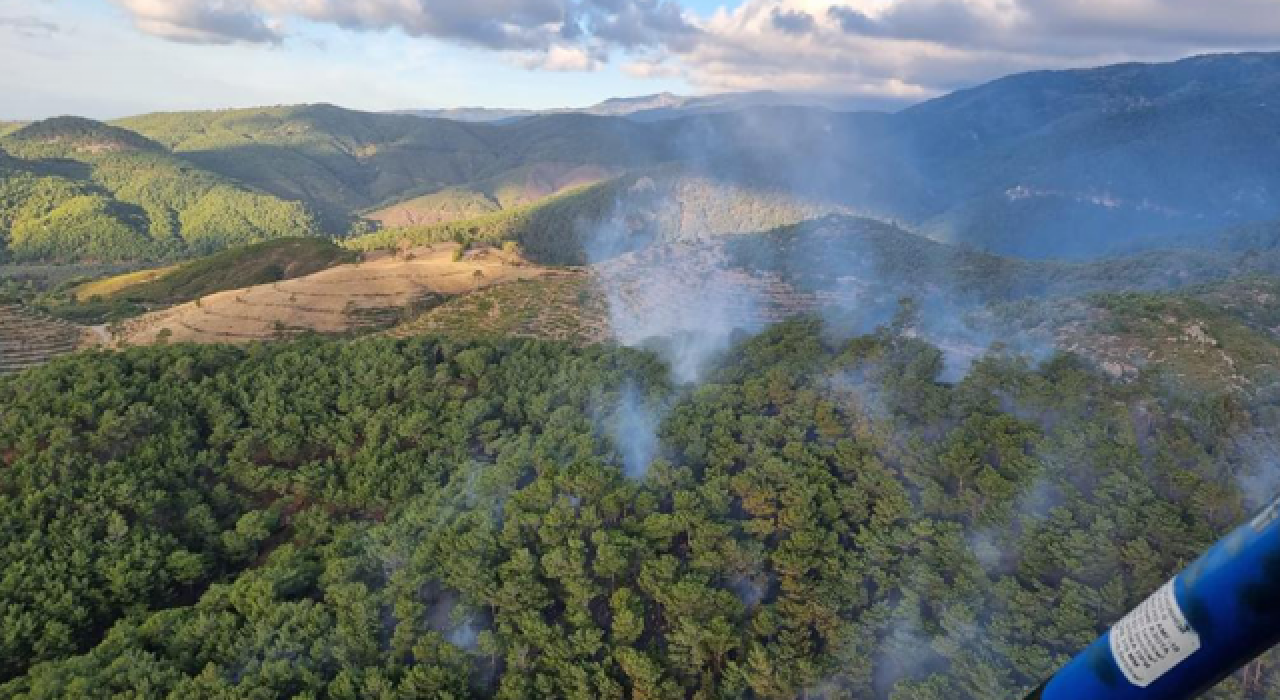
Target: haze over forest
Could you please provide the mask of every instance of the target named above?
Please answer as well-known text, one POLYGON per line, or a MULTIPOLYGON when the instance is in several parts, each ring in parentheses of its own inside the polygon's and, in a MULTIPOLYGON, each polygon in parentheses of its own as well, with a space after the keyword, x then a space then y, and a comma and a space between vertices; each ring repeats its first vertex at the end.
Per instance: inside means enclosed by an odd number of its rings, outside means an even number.
MULTIPOLYGON (((0 698, 476 698, 985 700, 1024 697, 1214 542, 1272 499, 1280 474, 1280 64, 1275 17, 1237 0, 1211 13, 1181 0, 1116 5, 1111 14, 1067 2, 981 2, 750 0, 725 6, 667 1, 454 3, 77 0, 64 9, 0 10, 0 54, 28 71, 0 78, 0 111, 24 118, 0 123, 0 698), (123 62, 152 59, 154 85, 172 85, 166 58, 192 71, 188 89, 168 91, 165 105, 246 104, 222 82, 262 95, 268 77, 281 87, 273 105, 154 112, 158 94, 121 84, 112 103, 81 75, 56 92, 36 84, 55 53, 79 66, 115 46, 123 62), (393 104, 379 91, 415 85, 387 53, 384 78, 361 72, 374 40, 470 68, 474 86, 401 91, 393 104), (261 60, 262 74, 206 76, 210 57, 261 60), (548 96, 492 93, 516 72, 548 96)), ((1280 698, 1280 657, 1268 653, 1203 696, 1212 700, 1280 698)))

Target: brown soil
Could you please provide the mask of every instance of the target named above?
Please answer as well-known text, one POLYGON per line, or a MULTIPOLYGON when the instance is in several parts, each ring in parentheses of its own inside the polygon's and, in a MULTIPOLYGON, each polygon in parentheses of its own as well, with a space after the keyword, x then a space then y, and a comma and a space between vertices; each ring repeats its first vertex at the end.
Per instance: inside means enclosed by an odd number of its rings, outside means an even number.
POLYGON ((150 344, 164 339, 170 342, 231 343, 284 338, 304 332, 343 333, 391 326, 412 308, 428 306, 447 298, 515 280, 537 278, 550 272, 493 248, 475 248, 455 262, 456 244, 436 244, 399 253, 371 254, 364 262, 334 267, 305 277, 210 295, 199 300, 133 319, 115 331, 116 344, 150 344))

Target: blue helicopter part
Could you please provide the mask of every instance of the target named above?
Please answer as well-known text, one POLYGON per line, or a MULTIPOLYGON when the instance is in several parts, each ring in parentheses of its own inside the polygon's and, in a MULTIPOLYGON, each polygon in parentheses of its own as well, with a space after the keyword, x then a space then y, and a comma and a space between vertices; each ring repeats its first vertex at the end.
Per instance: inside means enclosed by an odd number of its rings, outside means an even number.
POLYGON ((1131 613, 1033 693, 1026 700, 1188 700, 1196 698, 1263 653, 1280 643, 1280 499, 1247 524, 1230 534, 1131 613))

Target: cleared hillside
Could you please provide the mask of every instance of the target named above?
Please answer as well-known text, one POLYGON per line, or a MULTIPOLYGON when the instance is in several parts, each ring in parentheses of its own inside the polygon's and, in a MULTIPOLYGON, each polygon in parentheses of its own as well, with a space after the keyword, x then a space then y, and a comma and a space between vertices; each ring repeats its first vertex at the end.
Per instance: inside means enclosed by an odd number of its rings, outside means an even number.
POLYGON ((517 281, 480 290, 453 298, 392 329, 390 335, 401 337, 440 333, 461 337, 528 337, 570 342, 579 345, 606 342, 613 339, 608 317, 607 301, 585 270, 565 270, 553 275, 517 281))
POLYGON ((641 344, 664 337, 757 330, 795 316, 818 315, 851 332, 867 332, 890 321, 900 310, 900 299, 915 298, 920 332, 943 346, 957 367, 964 367, 995 342, 1041 357, 1057 349, 1078 353, 1119 378, 1134 379, 1143 367, 1168 369, 1172 378, 1235 387, 1252 386, 1273 358, 1262 339, 1280 336, 1280 319, 1275 302, 1280 296, 1280 259, 1273 255, 1210 254, 1202 251, 1161 252, 1090 263, 1052 263, 1015 260, 941 244, 877 221, 847 217, 831 217, 761 235, 723 237, 699 242, 662 244, 627 253, 565 276, 528 280, 452 299, 395 328, 395 336, 442 332, 474 336, 506 335, 548 338, 584 344, 606 341, 641 344), (1227 340, 1223 347, 1203 341, 1199 328, 1227 340))
POLYGON ((84 283, 71 290, 70 295, 73 301, 84 302, 109 300, 122 296, 133 289, 160 279, 175 272, 180 266, 174 265, 164 267, 143 269, 84 283))
POLYGON ((158 342, 234 343, 285 338, 308 332, 335 334, 376 330, 389 327, 405 317, 448 298, 495 285, 553 274, 551 270, 527 264, 519 258, 491 248, 478 248, 461 254, 456 243, 407 250, 404 255, 382 255, 364 262, 340 265, 307 276, 221 292, 124 322, 114 329, 117 344, 137 345, 158 342))

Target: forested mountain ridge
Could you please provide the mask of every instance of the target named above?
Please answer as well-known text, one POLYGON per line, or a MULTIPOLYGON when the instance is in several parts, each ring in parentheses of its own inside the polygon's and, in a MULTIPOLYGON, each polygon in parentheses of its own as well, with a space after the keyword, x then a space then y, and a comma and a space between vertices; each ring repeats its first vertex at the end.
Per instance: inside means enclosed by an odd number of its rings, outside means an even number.
POLYGON ((56 117, 25 125, 8 135, 5 142, 10 152, 27 160, 43 160, 47 159, 74 160, 85 155, 136 151, 143 152, 164 152, 163 146, 132 131, 115 127, 97 121, 77 117, 56 117))
POLYGON ((529 206, 569 190, 599 183, 624 174, 621 168, 593 165, 576 165, 564 163, 541 163, 510 170, 488 179, 451 187, 424 195, 409 196, 392 204, 360 213, 363 218, 379 222, 385 228, 402 228, 438 224, 469 219, 480 215, 529 206))
POLYGON ((759 234, 829 214, 850 212, 840 205, 794 192, 767 181, 731 181, 707 175, 700 170, 677 166, 641 169, 609 180, 564 191, 529 204, 439 223, 389 228, 345 240, 343 245, 359 251, 391 250, 403 245, 453 241, 493 243, 516 241, 531 259, 551 265, 582 265, 652 244, 705 241, 722 236, 759 234), (601 238, 612 229, 625 229, 626 233, 601 246, 601 238))
POLYGON ((1169 64, 1126 64, 1086 70, 1040 72, 1014 76, 909 108, 896 117, 916 158, 937 181, 938 197, 915 216, 923 225, 936 224, 977 245, 1002 252, 1040 256, 1069 253, 1095 254, 1135 236, 1210 229, 1237 221, 1273 218, 1280 207, 1280 186, 1270 165, 1280 153, 1280 54, 1204 55, 1169 64))
POLYGON ((752 107, 791 106, 820 107, 828 110, 849 112, 883 108, 891 111, 904 105, 894 98, 881 99, 866 97, 851 98, 770 91, 756 91, 694 96, 685 96, 666 93, 626 98, 612 98, 585 108, 559 108, 544 110, 498 108, 399 109, 395 113, 479 123, 509 122, 532 117, 556 114, 582 114, 623 117, 638 121, 658 121, 698 115, 726 113, 752 107))
MULTIPOLYGON (((144 227, 151 239, 173 238, 157 209, 175 211, 173 204, 139 201, 141 194, 113 202, 114 184, 70 166, 68 158, 99 170, 126 160, 134 172, 164 161, 170 175, 215 176, 233 190, 247 186, 289 201, 285 204, 256 194, 220 208, 252 212, 230 226, 229 240, 241 240, 251 228, 270 236, 286 221, 295 235, 319 228, 330 235, 369 230, 360 217, 403 202, 415 202, 410 215, 388 220, 395 225, 443 221, 495 209, 491 183, 517 180, 525 172, 634 172, 672 163, 743 197, 770 190, 821 205, 824 211, 851 211, 901 222, 928 235, 1007 255, 1031 257, 1094 257, 1112 252, 1167 247, 1167 239, 1194 245, 1205 232, 1280 217, 1280 180, 1270 166, 1280 155, 1276 130, 1280 90, 1280 53, 1201 56, 1174 63, 1021 74, 924 103, 897 113, 844 113, 799 106, 746 106, 733 110, 645 122, 619 117, 559 113, 492 125, 357 111, 322 105, 143 115, 113 122, 145 140, 89 122, 63 119, 19 127, 0 139, 0 148, 22 157, 23 171, 41 171, 42 183, 7 176, 8 200, 76 202, 45 227, 68 230, 78 249, 87 246, 84 221, 98 220, 99 242, 80 257, 126 258, 146 249, 173 251, 136 235, 144 227)), ((31 244, 22 256, 49 257, 49 245, 31 244)), ((529 193, 555 194, 564 186, 537 185, 529 193)), ((752 231, 746 219, 721 228, 735 232, 752 231)), ((671 206, 698 205, 674 193, 671 206)))
POLYGON ((261 193, 175 157, 161 145, 134 132, 85 119, 62 117, 26 125, 0 139, 0 194, 0 235, 4 243, 0 256, 18 261, 89 261, 154 260, 207 253, 234 245, 269 239, 318 233, 317 223, 306 207, 261 193))
POLYGON ((471 124, 401 115, 356 112, 328 105, 149 115, 114 122, 165 144, 193 162, 284 197, 305 201, 323 214, 330 229, 345 225, 355 212, 419 194, 497 177, 511 170, 545 163, 626 167, 652 162, 668 149, 644 127, 622 120, 576 115, 537 118, 506 126, 471 124))

